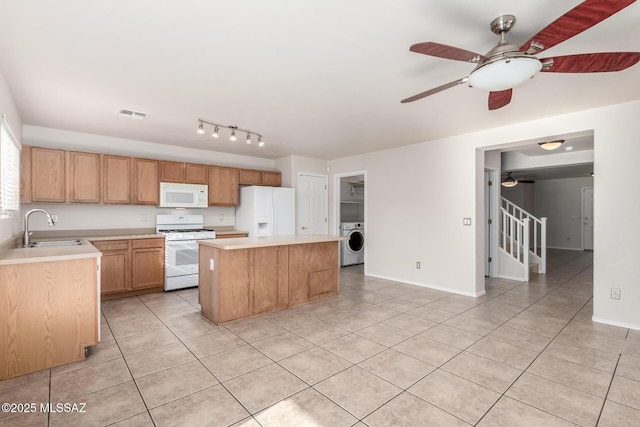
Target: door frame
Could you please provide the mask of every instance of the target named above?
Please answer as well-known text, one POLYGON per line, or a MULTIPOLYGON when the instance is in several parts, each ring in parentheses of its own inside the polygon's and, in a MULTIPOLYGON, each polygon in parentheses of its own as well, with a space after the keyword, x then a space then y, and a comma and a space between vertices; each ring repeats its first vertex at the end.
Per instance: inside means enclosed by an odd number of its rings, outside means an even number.
POLYGON ((498 277, 499 273, 499 256, 498 252, 499 232, 499 218, 500 196, 499 188, 500 184, 500 171, 498 170, 485 167, 483 175, 484 203, 485 204, 483 212, 485 213, 484 224, 484 255, 485 277, 498 277), (487 175, 492 184, 489 188, 486 184, 487 180, 487 175), (492 219, 492 226, 488 227, 488 218, 492 219), (492 263, 488 263, 488 257, 491 257, 492 263), (489 218, 485 217, 488 213, 489 218))
MULTIPOLYGON (((363 175, 365 184, 364 189, 364 234, 366 239, 367 221, 367 184, 366 186, 367 178, 367 171, 364 170, 347 172, 334 175, 334 198, 333 202, 334 208, 334 235, 340 236, 340 208, 341 192, 340 188, 341 178, 353 176, 363 175)), ((367 254, 365 250, 365 259, 367 254)), ((365 269, 366 267, 366 261, 365 263, 365 269)))
POLYGON ((581 210, 582 246, 582 250, 594 250, 594 245, 593 232, 594 228, 593 219, 594 219, 593 215, 591 219, 592 237, 591 248, 587 249, 585 243, 586 240, 585 237, 586 234, 584 220, 585 222, 585 194, 587 190, 591 190, 592 195, 591 198, 591 212, 593 213, 594 207, 594 187, 583 187, 581 190, 581 210))

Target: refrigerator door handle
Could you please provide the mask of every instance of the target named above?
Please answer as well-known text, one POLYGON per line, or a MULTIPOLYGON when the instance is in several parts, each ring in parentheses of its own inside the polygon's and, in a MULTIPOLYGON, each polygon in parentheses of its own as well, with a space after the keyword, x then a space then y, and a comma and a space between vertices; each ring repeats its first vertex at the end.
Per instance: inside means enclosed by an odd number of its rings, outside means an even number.
POLYGON ((276 202, 275 191, 272 190, 272 211, 273 217, 272 215, 273 227, 273 235, 276 236, 278 235, 278 231, 277 227, 278 223, 277 212, 277 206, 276 202))

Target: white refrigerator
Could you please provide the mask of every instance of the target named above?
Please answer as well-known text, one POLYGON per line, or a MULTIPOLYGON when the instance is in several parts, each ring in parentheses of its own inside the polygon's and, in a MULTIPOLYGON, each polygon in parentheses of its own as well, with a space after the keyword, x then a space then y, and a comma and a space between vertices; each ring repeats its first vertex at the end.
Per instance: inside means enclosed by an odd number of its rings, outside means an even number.
POLYGON ((295 235, 295 189, 291 188, 256 186, 249 186, 240 188, 239 204, 236 209, 236 229, 248 232, 250 237, 280 236, 295 235))

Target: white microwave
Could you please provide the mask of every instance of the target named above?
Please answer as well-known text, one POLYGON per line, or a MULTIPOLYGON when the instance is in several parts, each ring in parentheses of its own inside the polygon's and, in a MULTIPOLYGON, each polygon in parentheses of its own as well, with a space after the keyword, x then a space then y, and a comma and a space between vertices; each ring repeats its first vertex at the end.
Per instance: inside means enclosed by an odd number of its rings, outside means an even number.
POLYGON ((177 208, 208 208, 208 186, 197 184, 185 184, 160 182, 160 207, 177 208))

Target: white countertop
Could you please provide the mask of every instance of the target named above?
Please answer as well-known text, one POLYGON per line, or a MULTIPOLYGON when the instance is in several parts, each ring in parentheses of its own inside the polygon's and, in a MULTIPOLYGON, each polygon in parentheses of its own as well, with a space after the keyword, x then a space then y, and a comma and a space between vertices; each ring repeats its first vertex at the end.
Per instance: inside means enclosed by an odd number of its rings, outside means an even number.
POLYGON ((219 249, 228 250, 247 249, 261 247, 304 244, 331 242, 336 242, 349 239, 348 237, 325 235, 298 235, 296 236, 283 236, 261 237, 254 237, 232 238, 224 239, 198 240, 198 244, 214 247, 219 249))
POLYGON ((85 239, 81 245, 23 248, 9 249, 0 253, 0 265, 43 262, 68 260, 72 259, 93 258, 101 257, 101 252, 98 250, 85 239))

